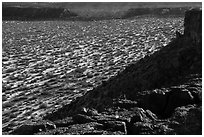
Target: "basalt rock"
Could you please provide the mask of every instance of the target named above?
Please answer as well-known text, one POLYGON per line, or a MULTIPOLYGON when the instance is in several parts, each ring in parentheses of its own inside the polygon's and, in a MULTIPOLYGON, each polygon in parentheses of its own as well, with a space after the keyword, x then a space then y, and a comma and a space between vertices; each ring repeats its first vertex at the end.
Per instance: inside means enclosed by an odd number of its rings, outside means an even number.
POLYGON ((152 112, 156 114, 160 117, 162 118, 166 118, 170 116, 174 112, 175 108, 182 106, 185 106, 191 104, 199 104, 198 102, 202 101, 198 98, 198 94, 200 93, 191 92, 188 90, 180 88, 176 88, 172 87, 174 88, 169 89, 169 91, 160 93, 155 91, 151 93, 146 94, 142 96, 141 97, 140 107, 151 110, 152 112))
POLYGON ((123 99, 115 101, 113 102, 115 103, 113 103, 115 107, 126 108, 126 109, 135 107, 139 104, 135 101, 127 100, 128 99, 122 100, 123 99))
POLYGON ((171 121, 173 121, 177 123, 178 124, 169 124, 169 127, 174 129, 174 133, 175 132, 178 134, 182 135, 186 134, 191 135, 196 135, 194 134, 201 135, 202 133, 202 107, 200 107, 196 108, 195 106, 191 105, 187 106, 185 106, 177 108, 171 119, 171 121))
POLYGON ((103 126, 109 130, 114 131, 120 131, 126 134, 127 134, 126 123, 121 121, 108 121, 104 122, 103 126))
POLYGON ((74 115, 73 118, 74 122, 82 124, 85 123, 94 122, 95 120, 88 116, 87 115, 77 114, 78 115, 74 115))
POLYGON ((55 127, 57 126, 53 123, 49 121, 45 121, 33 122, 31 121, 27 123, 20 126, 14 130, 11 134, 18 135, 32 135, 38 132, 46 131, 49 130, 57 128, 55 127))
POLYGON ((198 53, 203 53, 201 52, 202 50, 202 11, 199 9, 194 9, 187 11, 185 15, 184 26, 185 30, 184 28, 184 36, 185 36, 192 39, 193 43, 197 46, 197 49, 198 53))

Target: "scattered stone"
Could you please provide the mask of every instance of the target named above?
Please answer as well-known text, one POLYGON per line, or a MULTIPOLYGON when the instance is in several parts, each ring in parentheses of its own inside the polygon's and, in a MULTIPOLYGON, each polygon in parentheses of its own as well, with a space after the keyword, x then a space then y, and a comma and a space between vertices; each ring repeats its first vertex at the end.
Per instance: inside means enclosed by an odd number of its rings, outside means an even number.
POLYGON ((49 121, 28 121, 27 123, 22 125, 18 127, 13 131, 12 130, 11 134, 18 135, 32 135, 36 133, 44 131, 51 130, 56 128, 56 126, 53 122, 49 121))
POLYGON ((14 105, 14 102, 9 101, 5 101, 4 103, 3 101, 2 108, 5 108, 10 107, 14 105))
POLYGON ((198 107, 198 108, 192 105, 188 105, 190 106, 185 106, 177 108, 174 113, 172 118, 171 119, 171 120, 176 122, 176 124, 171 124, 170 127, 174 129, 175 133, 181 135, 187 135, 185 134, 192 135, 201 135, 202 133, 202 107, 198 107))
POLYGON ((142 108, 136 108, 136 110, 135 108, 133 112, 136 114, 132 117, 131 116, 130 123, 141 122, 147 122, 148 118, 146 117, 145 112, 142 108))
POLYGON ((24 96, 18 96, 20 97, 16 97, 11 101, 16 102, 22 101, 28 99, 28 97, 24 96))
POLYGON ((10 118, 16 118, 17 116, 17 114, 13 113, 11 113, 10 116, 10 118))
POLYGON ((87 108, 83 107, 81 112, 79 113, 82 113, 83 115, 83 113, 89 116, 96 116, 100 115, 97 110, 92 108, 92 109, 87 108))
POLYGON ((126 134, 127 134, 126 123, 121 121, 107 121, 103 123, 104 126, 106 130, 116 131, 120 131, 126 134))
POLYGON ((145 113, 148 118, 154 121, 157 121, 158 119, 156 115, 149 110, 146 110, 146 113, 145 113))
POLYGON ((55 129, 56 129, 56 127, 55 123, 48 121, 47 122, 46 120, 45 125, 46 130, 55 129))
POLYGON ((152 130, 153 132, 152 124, 150 123, 141 122, 137 122, 132 125, 128 127, 127 134, 130 135, 139 135, 143 134, 144 135, 145 133, 145 135, 150 134, 151 134, 152 130))
POLYGON ((77 123, 83 124, 84 123, 94 122, 95 120, 88 116, 86 115, 78 114, 73 116, 73 121, 77 123))
POLYGON ((6 101, 7 99, 6 95, 2 95, 2 101, 6 101))
POLYGON ((194 99, 192 95, 189 91, 181 91, 181 89, 175 89, 171 90, 171 91, 167 93, 168 101, 167 99, 165 110, 163 111, 164 115, 170 116, 173 112, 175 108, 182 106, 188 105, 190 104, 194 104, 194 102, 195 104, 194 99))
POLYGON ((46 128, 45 127, 43 124, 36 125, 30 124, 27 124, 23 125, 14 130, 11 134, 18 135, 33 135, 33 134, 41 131, 45 131, 46 128))
POLYGON ((16 69, 17 68, 9 67, 11 68, 7 68, 5 72, 6 73, 10 73, 15 71, 16 69))
POLYGON ((56 126, 56 127, 60 128, 58 127, 68 127, 70 125, 74 124, 74 122, 72 118, 73 117, 66 117, 66 118, 58 120, 53 121, 53 122, 56 126))
POLYGON ((182 36, 182 34, 180 32, 176 31, 176 38, 181 38, 182 36))
POLYGON ((39 106, 40 109, 43 109, 48 107, 47 103, 43 102, 45 103, 41 103, 39 106))
POLYGON ((135 107, 137 107, 138 103, 136 101, 126 100, 119 100, 113 103, 115 107, 117 107, 129 109, 135 107))
POLYGON ((97 135, 97 134, 101 135, 103 134, 107 134, 106 131, 102 130, 99 129, 98 131, 97 127, 102 124, 100 124, 95 122, 90 122, 92 123, 79 124, 71 125, 68 127, 63 127, 57 128, 53 130, 49 130, 48 132, 41 132, 37 134, 39 135, 97 135))

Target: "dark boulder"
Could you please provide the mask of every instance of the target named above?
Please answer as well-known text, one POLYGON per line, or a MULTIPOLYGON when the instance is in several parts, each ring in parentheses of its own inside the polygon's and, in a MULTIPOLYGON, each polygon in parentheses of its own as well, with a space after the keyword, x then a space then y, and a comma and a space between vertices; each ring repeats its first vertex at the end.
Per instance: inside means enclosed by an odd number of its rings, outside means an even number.
POLYGON ((126 134, 127 134, 126 123, 121 121, 107 121, 103 123, 104 127, 109 130, 114 131, 120 131, 126 134))
POLYGON ((152 112, 158 115, 162 114, 163 113, 166 106, 167 99, 167 95, 166 97, 165 93, 160 93, 155 92, 141 96, 140 107, 142 107, 142 108, 151 110, 152 112))
POLYGON ((174 111, 174 109, 181 106, 185 106, 191 104, 196 104, 198 103, 197 99, 198 93, 193 93, 185 89, 184 91, 182 88, 172 88, 165 92, 155 92, 149 93, 145 95, 141 96, 140 107, 143 107, 144 109, 148 109, 159 116, 159 117, 164 118, 170 117, 174 111))
POLYGON ((172 89, 169 93, 168 91, 167 96, 166 105, 163 111, 163 115, 164 117, 168 117, 171 116, 174 111, 174 109, 181 106, 185 106, 190 104, 194 104, 195 102, 194 103, 194 98, 191 93, 192 92, 186 91, 182 91, 182 90, 178 88, 174 88, 176 89, 172 89))
POLYGON ((38 132, 44 131, 52 129, 55 129, 56 127, 54 123, 48 121, 44 121, 34 122, 30 121, 32 122, 29 122, 18 127, 13 131, 12 132, 11 134, 18 135, 32 135, 38 132))
POLYGON ((73 117, 73 121, 76 123, 80 123, 81 124, 85 123, 94 122, 95 120, 90 117, 86 115, 80 114, 75 115, 73 117))
POLYGON ((180 135, 187 135, 185 134, 192 135, 201 135, 202 133, 202 107, 198 107, 198 108, 192 105, 188 105, 190 106, 185 106, 177 108, 174 113, 172 119, 171 117, 171 121, 174 121, 178 123, 176 124, 169 124, 169 127, 174 129, 175 133, 176 133, 180 135))
POLYGON ((114 101, 113 106, 121 108, 129 109, 130 108, 137 107, 138 103, 135 101, 133 101, 125 99, 119 99, 121 100, 114 101))
POLYGON ((153 131, 152 124, 150 123, 141 122, 137 122, 132 125, 130 126, 129 127, 127 131, 128 135, 132 135, 145 134, 151 133, 153 131))

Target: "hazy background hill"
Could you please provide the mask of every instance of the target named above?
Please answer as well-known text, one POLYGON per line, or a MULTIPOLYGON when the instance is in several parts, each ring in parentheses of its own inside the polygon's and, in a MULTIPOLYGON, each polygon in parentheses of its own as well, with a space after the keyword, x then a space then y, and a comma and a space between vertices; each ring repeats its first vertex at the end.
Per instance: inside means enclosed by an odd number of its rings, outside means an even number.
POLYGON ((186 6, 201 7, 201 2, 3 2, 3 6, 14 6, 33 7, 58 7, 72 9, 84 9, 88 8, 97 9, 109 9, 111 8, 115 9, 119 9, 138 8, 151 8, 170 7, 184 7, 186 6))
MULTIPOLYGON (((148 9, 167 8, 172 8, 189 7, 187 8, 194 7, 202 7, 202 3, 200 2, 3 2, 3 8, 11 7, 26 8, 52 8, 67 9, 71 12, 75 13, 78 17, 85 18, 120 18, 127 14, 127 11, 129 15, 129 9, 133 9, 144 8, 148 9)), ((3 18, 4 16, 4 9, 3 11, 3 18)))

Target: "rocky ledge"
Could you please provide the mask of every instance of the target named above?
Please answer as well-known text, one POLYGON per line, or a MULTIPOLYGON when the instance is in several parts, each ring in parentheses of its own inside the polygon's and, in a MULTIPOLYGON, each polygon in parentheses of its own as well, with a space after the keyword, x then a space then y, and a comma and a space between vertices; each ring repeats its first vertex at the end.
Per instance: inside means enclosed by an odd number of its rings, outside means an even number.
POLYGON ((78 134, 82 135, 89 134, 103 134, 107 135, 118 134, 124 135, 139 134, 202 134, 202 70, 202 19, 202 12, 199 8, 185 12, 184 34, 176 33, 176 38, 174 39, 165 47, 151 55, 145 57, 134 64, 128 66, 125 70, 101 85, 90 91, 83 96, 78 98, 62 108, 50 113, 41 121, 31 121, 17 128, 8 134, 56 134, 78 134))

